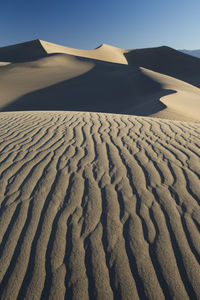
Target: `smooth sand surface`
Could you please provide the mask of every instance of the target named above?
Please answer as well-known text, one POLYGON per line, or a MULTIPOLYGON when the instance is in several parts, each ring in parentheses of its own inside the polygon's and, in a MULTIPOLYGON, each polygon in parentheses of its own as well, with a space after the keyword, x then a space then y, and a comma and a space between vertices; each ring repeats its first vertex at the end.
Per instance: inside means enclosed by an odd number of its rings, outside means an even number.
POLYGON ((133 50, 124 50, 105 44, 94 50, 80 50, 57 45, 43 41, 37 40, 21 44, 0 48, 0 61, 10 64, 0 66, 0 110, 4 111, 39 110, 69 110, 88 111, 130 114, 148 116, 165 117, 169 119, 191 121, 199 120, 200 112, 200 91, 196 84, 199 80, 200 68, 200 60, 167 47, 133 50), (191 76, 192 68, 194 72, 191 76))
POLYGON ((0 168, 1 177, 0 182, 1 203, 0 216, 0 268, 1 284, 0 293, 3 299, 70 299, 196 299, 200 297, 200 239, 199 235, 200 221, 199 157, 200 151, 200 124, 132 116, 77 112, 12 112, 0 114, 1 161, 0 168))
POLYGON ((91 50, 74 49, 38 40, 21 44, 0 48, 0 275, 0 299, 7 300, 20 299, 67 299, 104 299, 156 299, 200 299, 200 119, 199 60, 167 47, 133 50, 124 50, 107 45, 91 50))
POLYGON ((67 47, 47 42, 40 40, 41 44, 45 50, 48 54, 53 53, 62 53, 69 54, 77 56, 95 59, 110 62, 124 64, 128 64, 126 57, 122 54, 126 52, 127 51, 107 44, 103 44, 93 50, 81 50, 67 47))

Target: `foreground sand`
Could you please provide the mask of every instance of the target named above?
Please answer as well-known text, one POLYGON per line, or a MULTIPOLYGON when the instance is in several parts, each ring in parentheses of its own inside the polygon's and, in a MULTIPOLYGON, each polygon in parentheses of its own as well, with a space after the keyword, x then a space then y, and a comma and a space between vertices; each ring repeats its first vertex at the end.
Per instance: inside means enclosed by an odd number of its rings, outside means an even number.
POLYGON ((0 114, 0 199, 1 203, 0 212, 0 295, 5 299, 138 299, 199 299, 200 295, 200 212, 199 165, 200 145, 200 124, 121 115, 80 112, 5 112, 0 114))

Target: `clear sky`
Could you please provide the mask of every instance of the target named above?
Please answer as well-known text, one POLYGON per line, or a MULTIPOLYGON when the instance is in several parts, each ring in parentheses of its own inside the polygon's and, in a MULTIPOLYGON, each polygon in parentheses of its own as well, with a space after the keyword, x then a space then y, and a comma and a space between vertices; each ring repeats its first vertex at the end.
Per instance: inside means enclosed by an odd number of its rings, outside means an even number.
POLYGON ((128 0, 32 0, 8 0, 0 2, 0 46, 18 43, 39 38, 43 40, 75 48, 84 49, 92 49, 103 43, 130 49, 166 45, 178 49, 200 49, 200 0, 128 0))

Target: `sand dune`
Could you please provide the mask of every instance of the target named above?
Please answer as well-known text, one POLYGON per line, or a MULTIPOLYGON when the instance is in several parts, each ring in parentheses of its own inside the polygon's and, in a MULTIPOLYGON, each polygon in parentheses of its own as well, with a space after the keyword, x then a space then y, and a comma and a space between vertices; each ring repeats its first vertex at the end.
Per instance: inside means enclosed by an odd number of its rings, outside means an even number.
POLYGON ((110 299, 200 299, 200 138, 200 98, 199 82, 200 60, 167 47, 133 50, 125 50, 104 44, 93 50, 79 50, 37 40, 17 45, 0 48, 0 238, 0 299, 37 299, 110 299))
POLYGON ((0 61, 7 61, 15 63, 18 62, 22 61, 23 62, 32 59, 36 59, 42 57, 46 55, 46 52, 42 46, 39 40, 34 40, 32 41, 4 47, 0 47, 0 61))
POLYGON ((189 77, 192 68, 197 71, 200 61, 195 59, 196 69, 192 67, 194 63, 191 57, 182 53, 166 47, 158 48, 134 50, 124 50, 104 44, 96 50, 79 50, 61 46, 37 40, 18 45, 0 48, 0 61, 6 60, 14 63, 0 67, 0 109, 4 111, 29 110, 70 110, 136 114, 146 116, 165 117, 169 119, 189 120, 199 120, 200 110, 200 89, 187 82, 199 81, 199 76, 189 77), (185 80, 176 79, 180 77, 185 80))
MULTIPOLYGON (((160 117, 165 114, 169 116, 173 109, 175 114, 174 118, 178 120, 178 114, 181 114, 180 118, 184 120, 191 118, 199 120, 200 114, 200 90, 196 87, 185 82, 156 72, 153 72, 147 69, 141 68, 141 72, 156 82, 158 82, 164 91, 174 91, 176 92, 169 95, 164 95, 162 94, 159 98, 161 103, 163 103, 166 107, 163 111, 159 111, 153 115, 160 117)), ((143 109, 150 111, 146 105, 147 101, 143 105, 143 109)), ((139 109, 142 111, 142 108, 139 109)))
POLYGON ((200 125, 196 123, 189 123, 123 115, 71 112, 15 112, 0 114, 0 136, 1 142, 0 187, 1 198, 0 219, 0 273, 1 279, 0 293, 3 299, 140 299, 196 299, 200 297, 200 239, 199 232, 200 224, 199 155, 200 143, 199 139, 200 125))
POLYGON ((81 50, 59 45, 40 40, 35 40, 19 44, 3 47, 0 48, 0 60, 5 61, 18 62, 22 62, 33 59, 38 59, 46 56, 49 54, 61 53, 65 54, 69 54, 75 56, 84 57, 99 60, 117 63, 123 64, 127 64, 127 60, 123 54, 126 51, 116 47, 105 44, 100 45, 100 46, 93 50, 81 50))
POLYGON ((123 64, 127 64, 127 60, 123 54, 127 51, 107 44, 103 44, 93 50, 81 50, 67 47, 58 45, 44 41, 40 40, 40 42, 43 47, 47 53, 62 53, 69 54, 81 57, 83 57, 100 60, 110 62, 123 64))
POLYGON ((200 68, 200 59, 186 54, 169 47, 163 46, 162 47, 150 48, 131 50, 126 53, 125 54, 128 64, 132 66, 140 66, 166 75, 171 76, 184 81, 193 85, 200 87, 200 80, 199 76, 200 68))

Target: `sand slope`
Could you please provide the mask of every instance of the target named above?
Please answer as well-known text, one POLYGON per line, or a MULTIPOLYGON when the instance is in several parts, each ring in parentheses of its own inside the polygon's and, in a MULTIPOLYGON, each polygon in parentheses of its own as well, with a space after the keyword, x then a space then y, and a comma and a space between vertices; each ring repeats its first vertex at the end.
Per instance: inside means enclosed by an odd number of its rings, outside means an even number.
POLYGON ((12 62, 13 63, 27 61, 33 59, 38 59, 38 58, 46 56, 46 52, 44 48, 42 46, 39 40, 34 40, 32 41, 26 42, 14 45, 4 47, 0 47, 0 61, 12 62))
POLYGON ((186 54, 166 46, 161 46, 163 47, 148 48, 131 50, 126 53, 125 54, 127 61, 130 66, 140 66, 151 70, 160 73, 171 76, 175 78, 179 79, 196 86, 200 88, 200 79, 199 75, 200 71, 200 59, 186 54))
POLYGON ((22 62, 47 56, 49 54, 61 53, 76 56, 82 57, 111 62, 123 64, 127 64, 127 61, 123 53, 127 51, 110 45, 104 44, 101 45, 95 49, 91 50, 81 50, 55 44, 37 39, 37 40, 30 41, 14 45, 4 47, 0 47, 0 61, 7 61, 16 63, 17 62, 22 62))
POLYGON ((116 63, 122 64, 126 64, 128 63, 126 57, 125 59, 124 53, 127 51, 120 48, 115 47, 107 44, 103 44, 93 50, 81 50, 55 44, 40 40, 40 42, 42 46, 48 54, 53 53, 63 53, 81 57, 89 58, 99 60, 116 63))
POLYGON ((12 46, 0 48, 0 60, 2 64, 0 68, 0 109, 4 111, 29 110, 71 110, 134 114, 149 116, 164 117, 170 119, 189 120, 199 120, 200 110, 200 93, 199 88, 195 87, 195 82, 199 80, 200 61, 182 53, 166 47, 128 51, 107 45, 103 45, 95 50, 81 50, 65 47, 42 41, 34 41, 12 46))
POLYGON ((0 205, 0 294, 3 299, 152 299, 198 299, 200 295, 200 214, 199 165, 200 145, 199 137, 200 129, 199 124, 131 116, 77 112, 53 112, 8 112, 0 114, 0 205))

